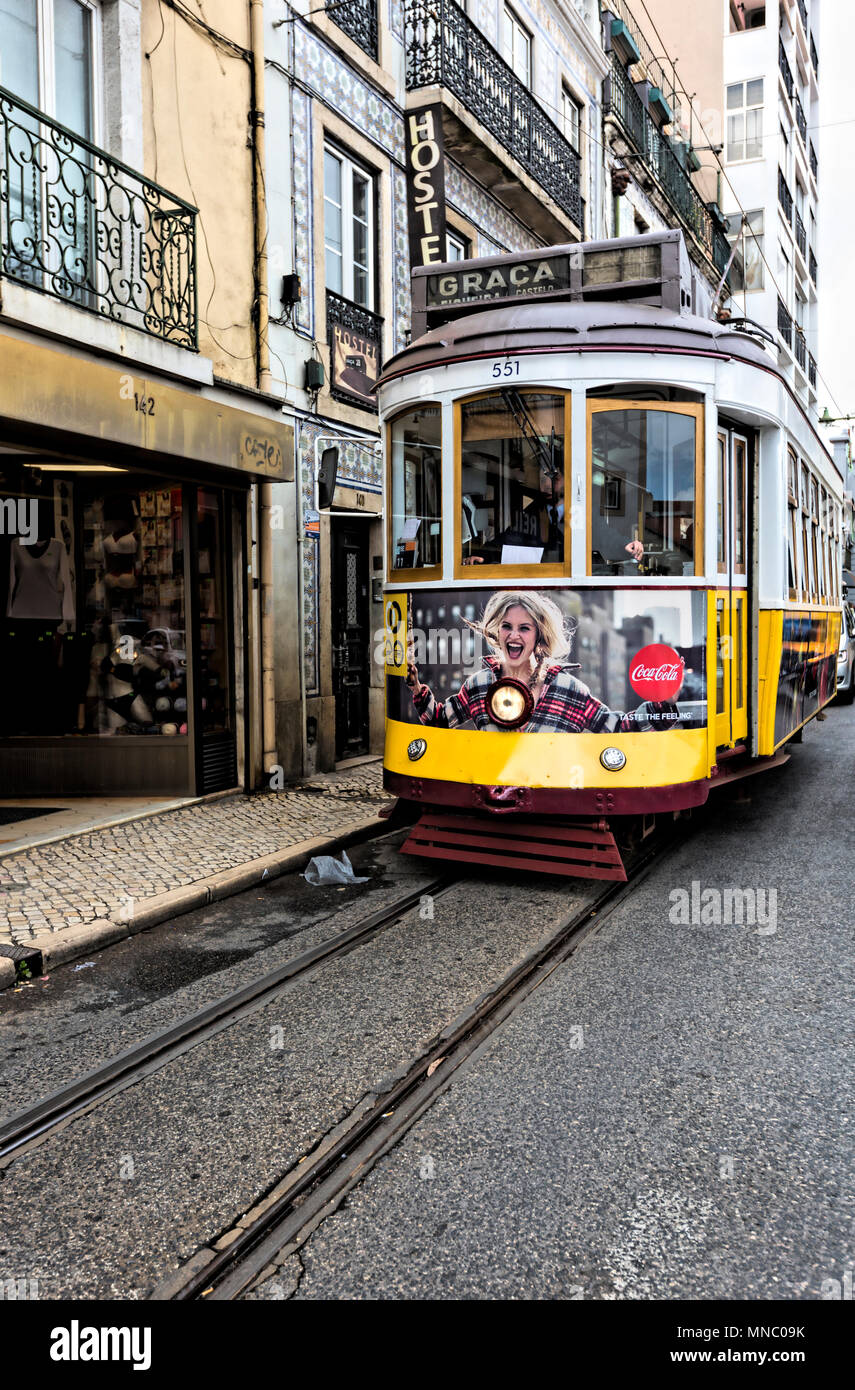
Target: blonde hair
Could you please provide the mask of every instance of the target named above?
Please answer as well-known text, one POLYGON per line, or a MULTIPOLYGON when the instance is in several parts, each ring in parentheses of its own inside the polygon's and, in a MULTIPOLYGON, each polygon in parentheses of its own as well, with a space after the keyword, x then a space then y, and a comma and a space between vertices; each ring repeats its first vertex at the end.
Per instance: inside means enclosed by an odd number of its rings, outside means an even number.
POLYGON ((516 606, 522 607, 534 621, 537 631, 535 650, 539 670, 548 658, 559 659, 569 654, 572 644, 573 631, 556 603, 540 591, 497 591, 491 595, 484 607, 480 622, 465 620, 469 627, 483 636, 494 653, 501 656, 499 633, 501 623, 510 609, 516 606))

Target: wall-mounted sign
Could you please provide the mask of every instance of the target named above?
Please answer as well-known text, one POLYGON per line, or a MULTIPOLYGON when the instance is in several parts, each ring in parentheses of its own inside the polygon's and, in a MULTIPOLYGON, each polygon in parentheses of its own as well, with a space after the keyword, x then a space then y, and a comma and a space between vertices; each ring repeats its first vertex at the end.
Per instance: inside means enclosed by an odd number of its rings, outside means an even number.
POLYGON ((446 212, 444 178, 444 157, 441 106, 436 104, 405 113, 409 239, 411 267, 446 262, 446 212))
POLYGON ((372 410, 376 409, 376 381, 379 374, 380 362, 379 344, 376 340, 340 323, 334 322, 330 324, 331 344, 331 389, 338 398, 346 397, 354 403, 372 410))
POLYGON ((474 301, 486 301, 538 296, 567 290, 570 286, 570 256, 566 253, 507 264, 495 264, 446 272, 427 277, 427 308, 442 307, 474 301))

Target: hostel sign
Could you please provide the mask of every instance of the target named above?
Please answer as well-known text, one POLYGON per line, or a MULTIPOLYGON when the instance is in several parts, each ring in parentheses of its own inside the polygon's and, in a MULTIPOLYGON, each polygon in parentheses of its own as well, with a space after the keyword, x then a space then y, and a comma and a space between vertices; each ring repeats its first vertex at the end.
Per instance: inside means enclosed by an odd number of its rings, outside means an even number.
POLYGON ((411 268, 446 261, 446 210, 444 184, 444 157, 441 108, 438 103, 414 111, 408 111, 405 116, 406 140, 409 243, 411 268))

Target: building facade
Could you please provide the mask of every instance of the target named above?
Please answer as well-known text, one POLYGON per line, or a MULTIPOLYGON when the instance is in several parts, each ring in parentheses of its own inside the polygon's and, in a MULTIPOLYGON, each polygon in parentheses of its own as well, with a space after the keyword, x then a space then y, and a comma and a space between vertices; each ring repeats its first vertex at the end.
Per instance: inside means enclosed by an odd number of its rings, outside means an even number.
POLYGON ((718 200, 727 217, 729 243, 737 248, 732 277, 733 312, 751 318, 771 335, 781 369, 803 405, 813 414, 817 400, 819 173, 817 154, 819 53, 822 0, 699 0, 690 6, 675 7, 666 0, 649 0, 648 8, 666 42, 673 42, 681 85, 696 94, 693 111, 704 132, 709 175, 718 179, 718 200))
MULTIPOLYGON (((609 67, 604 89, 604 153, 607 196, 604 235, 623 236, 678 227, 684 232, 688 253, 697 269, 695 311, 703 315, 728 299, 724 275, 730 255, 718 181, 710 175, 709 143, 696 116, 692 89, 678 74, 676 54, 686 50, 685 27, 697 26, 697 12, 702 6, 630 4, 625 0, 605 0, 602 7, 603 35, 609 67), (664 11, 670 22, 663 31, 658 20, 664 11)), ((720 33, 708 57, 713 64, 721 49, 720 33)))
MULTIPOLYGON (((409 334, 413 178, 408 178, 408 130, 431 132, 436 205, 420 218, 434 260, 442 261, 514 251, 602 234, 601 86, 607 67, 597 6, 589 0, 472 0, 466 9, 450 0, 352 0, 323 12, 306 3, 304 16, 282 0, 266 6, 266 110, 271 374, 292 412, 299 493, 300 613, 304 641, 299 690, 278 662, 276 676, 277 739, 281 762, 289 769, 322 769, 383 746, 382 663, 375 659, 382 634, 383 481, 374 383, 384 362, 407 343, 409 334), (335 488, 315 475, 327 449, 339 451, 335 488)), ((296 615, 276 570, 277 630, 296 615)))
MULTIPOLYGON (((149 0, 0 0, 0 638, 5 673, 0 714, 0 773, 7 796, 101 793, 195 795, 257 782, 274 736, 264 692, 270 637, 269 545, 261 507, 275 480, 286 502, 293 471, 293 428, 268 386, 263 184, 258 175, 256 115, 264 80, 259 6, 208 0, 204 19, 186 7, 149 0)), ((281 658, 296 663, 299 636, 284 628, 281 658)))

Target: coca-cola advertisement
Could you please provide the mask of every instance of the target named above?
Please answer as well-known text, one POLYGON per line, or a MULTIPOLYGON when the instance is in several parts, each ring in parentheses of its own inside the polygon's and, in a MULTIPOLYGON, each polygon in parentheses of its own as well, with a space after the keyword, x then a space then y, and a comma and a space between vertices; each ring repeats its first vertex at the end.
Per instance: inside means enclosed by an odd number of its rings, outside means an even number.
POLYGON ((651 589, 565 589, 516 586, 498 590, 426 591, 386 593, 383 643, 378 658, 385 662, 388 716, 409 723, 451 728, 537 732, 661 732, 705 726, 707 716, 704 595, 700 591, 651 589))

